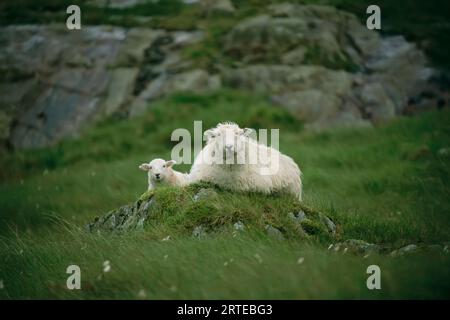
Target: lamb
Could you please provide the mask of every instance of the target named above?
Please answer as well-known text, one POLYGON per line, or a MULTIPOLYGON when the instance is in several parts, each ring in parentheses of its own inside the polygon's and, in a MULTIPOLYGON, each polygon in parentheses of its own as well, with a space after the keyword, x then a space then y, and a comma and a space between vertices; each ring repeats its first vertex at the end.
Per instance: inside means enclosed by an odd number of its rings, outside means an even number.
POLYGON ((205 146, 196 157, 190 172, 190 183, 201 181, 211 182, 222 187, 237 191, 253 191, 265 193, 286 193, 298 198, 301 202, 302 196, 302 189, 301 172, 294 160, 275 149, 262 144, 250 137, 252 130, 247 128, 243 129, 234 123, 219 123, 216 128, 205 131, 207 141, 205 146))
POLYGON ((143 170, 148 172, 148 190, 151 190, 159 186, 164 185, 180 186, 184 186, 188 184, 189 178, 187 174, 176 171, 171 168, 177 162, 174 160, 165 161, 165 160, 159 158, 155 159, 148 163, 144 163, 139 166, 139 169, 143 170))

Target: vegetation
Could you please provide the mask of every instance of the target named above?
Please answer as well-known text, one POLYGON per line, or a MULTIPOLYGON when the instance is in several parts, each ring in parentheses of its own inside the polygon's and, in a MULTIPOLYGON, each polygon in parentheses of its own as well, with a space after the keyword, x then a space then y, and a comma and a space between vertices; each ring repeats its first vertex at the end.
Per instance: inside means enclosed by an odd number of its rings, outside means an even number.
MULTIPOLYGON (((0 225, 0 278, 5 286, 0 292, 1 298, 332 298, 449 298, 450 258, 448 254, 428 252, 395 259, 384 255, 372 255, 368 259, 326 250, 329 244, 340 239, 356 238, 379 244, 402 245, 443 243, 450 240, 449 195, 450 170, 448 110, 426 113, 414 118, 403 118, 375 128, 346 129, 330 132, 314 133, 302 132, 302 125, 283 110, 267 105, 264 98, 233 91, 221 91, 210 95, 179 94, 161 101, 142 117, 125 122, 110 120, 100 124, 80 138, 43 150, 16 153, 2 158, 3 175, 0 187, 0 206, 2 210, 0 225), (195 208, 177 206, 185 191, 170 188, 161 191, 168 209, 160 211, 161 217, 143 230, 119 235, 89 234, 83 227, 97 216, 138 199, 146 188, 146 175, 136 168, 141 163, 154 157, 170 158, 170 133, 177 127, 193 128, 193 121, 202 118, 204 129, 224 120, 234 120, 243 126, 280 128, 280 150, 293 157, 303 170, 305 190, 303 205, 326 213, 339 225, 337 239, 321 236, 303 239, 296 234, 285 213, 297 205, 281 196, 246 195, 220 191, 217 200, 196 203, 195 208), (236 236, 233 232, 214 232, 201 239, 191 237, 191 228, 198 224, 222 223, 228 229, 237 218, 251 227, 236 236), (82 290, 69 291, 65 286, 67 275, 64 270, 71 264, 80 265, 82 272, 82 290), (382 268, 382 290, 369 291, 366 287, 366 267, 375 263, 382 268), (287 239, 280 241, 266 236, 261 225, 268 221, 283 229, 287 239), (102 263, 110 260, 111 271, 103 272, 102 263)), ((187 171, 190 165, 179 165, 178 170, 187 171)))

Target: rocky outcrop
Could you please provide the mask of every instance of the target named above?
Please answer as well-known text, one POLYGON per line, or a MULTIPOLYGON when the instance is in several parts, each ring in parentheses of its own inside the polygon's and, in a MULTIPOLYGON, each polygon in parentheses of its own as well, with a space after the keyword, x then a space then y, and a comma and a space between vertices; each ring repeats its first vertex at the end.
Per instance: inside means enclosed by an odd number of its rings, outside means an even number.
MULTIPOLYGON (((271 238, 282 240, 288 237, 303 239, 313 236, 326 236, 332 239, 337 233, 337 228, 334 222, 325 214, 306 207, 295 213, 288 213, 289 219, 285 219, 286 213, 277 212, 267 216, 262 211, 256 220, 245 214, 243 218, 226 211, 218 204, 228 200, 233 196, 212 186, 192 185, 182 190, 178 189, 162 190, 157 189, 145 194, 135 202, 112 211, 96 219, 87 226, 87 230, 94 233, 109 232, 119 233, 145 229, 148 224, 166 223, 168 212, 172 212, 180 217, 177 221, 177 229, 181 230, 185 229, 187 233, 198 238, 205 238, 209 233, 224 232, 231 232, 234 237, 239 232, 245 232, 250 229, 263 231, 271 238), (176 206, 171 207, 175 202, 176 206)), ((271 202, 266 196, 262 196, 261 201, 271 202)), ((296 206, 300 205, 293 200, 292 204, 296 206)), ((237 206, 233 211, 238 212, 237 206)))
MULTIPOLYGON (((112 114, 119 114, 123 117, 141 115, 153 101, 178 91, 205 93, 225 86, 267 95, 273 103, 289 110, 310 128, 326 128, 338 126, 366 126, 406 113, 412 113, 433 105, 440 107, 448 106, 450 81, 429 68, 424 54, 417 47, 400 36, 381 37, 377 32, 369 30, 353 15, 328 6, 302 5, 285 3, 268 6, 264 14, 248 18, 238 23, 224 36, 222 54, 218 53, 212 73, 200 68, 181 51, 186 47, 205 39, 202 31, 180 31, 172 32, 142 28, 126 28, 103 26, 84 26, 81 30, 69 31, 62 25, 1 27, 0 35, 0 142, 7 142, 14 148, 37 148, 51 145, 67 137, 77 136, 84 128, 97 120, 112 114)), ((229 1, 205 1, 198 1, 199 14, 209 15, 217 12, 232 14, 235 9, 229 1)), ((138 4, 142 1, 91 1, 91 5, 127 8, 138 4)))
POLYGON ((0 102, 0 138, 7 140, 14 148, 33 148, 51 145, 67 137, 75 136, 85 127, 96 120, 114 113, 139 113, 134 107, 133 101, 138 100, 146 103, 169 92, 179 90, 209 90, 219 83, 218 79, 210 79, 203 71, 184 73, 183 61, 179 57, 179 52, 183 46, 201 39, 201 33, 177 32, 169 33, 164 31, 139 28, 127 29, 116 27, 100 26, 84 27, 79 31, 68 31, 62 26, 10 26, 1 29, 0 42, 6 45, 0 51, 0 94, 3 98, 0 102), (150 93, 160 79, 166 79, 154 94, 150 93))
POLYGON ((412 97, 416 96, 425 90, 434 73, 428 66, 423 52, 400 36, 382 37, 376 32, 366 29, 355 16, 328 6, 277 4, 269 7, 268 14, 247 19, 239 24, 227 35, 224 52, 239 63, 224 72, 224 83, 232 87, 242 88, 270 95, 273 102, 287 108, 311 127, 320 128, 347 125, 368 125, 372 122, 382 121, 403 113, 412 97))
POLYGON ((363 27, 354 15, 329 6, 309 5, 299 5, 287 3, 268 6, 268 14, 250 18, 238 24, 227 36, 224 51, 237 60, 247 63, 285 63, 296 65, 311 62, 329 67, 339 68, 348 64, 361 65, 371 53, 379 47, 380 41, 378 34, 363 27))
POLYGON ((85 27, 82 32, 75 31, 69 32, 60 26, 12 26, 1 29, 0 42, 7 44, 0 52, 0 65, 4 68, 0 82, 1 95, 9 98, 2 100, 0 108, 11 117, 9 142, 15 147, 20 148, 40 147, 52 144, 65 137, 76 135, 82 127, 95 119, 114 112, 127 101, 132 91, 134 82, 138 74, 138 67, 146 47, 160 32, 141 29, 128 30, 112 27, 85 27), (16 94, 10 95, 12 88, 16 88, 16 94))

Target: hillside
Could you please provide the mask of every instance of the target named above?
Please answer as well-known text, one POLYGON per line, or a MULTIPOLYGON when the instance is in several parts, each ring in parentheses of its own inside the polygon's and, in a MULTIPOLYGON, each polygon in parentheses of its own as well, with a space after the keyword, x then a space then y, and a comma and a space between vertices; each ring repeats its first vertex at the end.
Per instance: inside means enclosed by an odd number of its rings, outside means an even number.
MULTIPOLYGON (((426 113, 414 118, 403 118, 375 128, 345 129, 319 133, 301 132, 297 128, 302 125, 279 109, 268 108, 260 98, 237 92, 223 92, 212 95, 179 95, 163 100, 143 117, 127 122, 109 121, 90 131, 83 138, 65 142, 53 148, 14 154, 8 160, 10 167, 1 186, 2 229, 0 278, 5 286, 0 293, 3 298, 326 298, 448 298, 449 266, 448 246, 450 225, 448 214, 449 143, 448 111, 426 113), (258 195, 235 194, 218 190, 216 200, 195 202, 185 207, 178 204, 194 196, 201 186, 185 191, 170 188, 161 192, 162 201, 154 219, 141 230, 116 234, 88 232, 84 226, 112 210, 137 200, 146 189, 146 176, 136 166, 155 156, 167 157, 170 152, 169 136, 172 128, 192 126, 193 119, 203 118, 208 126, 225 117, 246 126, 257 126, 254 114, 262 127, 281 127, 281 150, 294 158, 304 172, 304 203, 300 206, 276 195, 269 198, 258 195), (396 258, 384 253, 373 253, 367 257, 327 249, 329 245, 355 238, 382 246, 397 248, 412 244, 431 248, 396 258), (304 237, 288 214, 295 213, 302 206, 326 214, 338 227, 336 235, 320 232, 304 237), (69 264, 79 264, 83 273, 83 291, 65 290, 66 269, 69 264), (366 269, 369 264, 379 264, 383 271, 383 290, 371 291, 366 288, 366 269), (267 223, 279 230, 284 237, 273 236, 265 230, 267 223), (242 221, 245 231, 237 231, 233 225, 242 221), (230 106, 224 115, 223 102, 230 106), (104 261, 109 261, 110 267, 104 270, 104 261), (243 105, 252 106, 243 112, 243 105), (409 275, 414 265, 414 277, 409 275)), ((184 164, 179 170, 189 170, 184 164)))
MULTIPOLYGON (((71 0, 0 0, 0 215, 0 299, 450 299, 450 116, 449 1, 376 1, 382 11, 382 30, 369 30, 366 26, 368 0, 80 0, 82 30, 67 30, 65 22, 71 0), (170 139, 175 129, 184 129, 194 136, 194 121, 201 121, 203 131, 227 120, 252 129, 279 129, 279 151, 293 158, 303 173, 303 201, 285 195, 236 192, 203 182, 181 187, 164 187, 147 192, 147 176, 138 166, 155 158, 169 159, 176 143, 170 139), (69 290, 66 284, 69 265, 81 267, 81 290, 69 290), (381 290, 367 289, 368 266, 381 267, 381 290)), ((191 164, 175 164, 177 171, 188 172, 191 164)))

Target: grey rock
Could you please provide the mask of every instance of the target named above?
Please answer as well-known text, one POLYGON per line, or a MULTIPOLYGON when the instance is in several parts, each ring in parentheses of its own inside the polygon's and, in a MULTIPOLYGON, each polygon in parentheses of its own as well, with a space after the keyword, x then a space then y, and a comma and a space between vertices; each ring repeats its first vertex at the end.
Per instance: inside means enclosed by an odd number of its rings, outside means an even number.
POLYGON ((203 15, 218 14, 233 14, 236 10, 233 4, 230 0, 199 0, 199 2, 203 15))
POLYGON ((284 236, 280 230, 270 225, 266 225, 265 228, 268 235, 273 238, 279 240, 283 240, 284 238, 284 236))
POLYGON ((202 238, 206 236, 206 231, 204 227, 200 225, 201 226, 197 226, 193 229, 192 236, 193 236, 197 238, 202 238))
POLYGON ((200 201, 201 201, 213 198, 216 196, 217 196, 217 192, 214 190, 210 188, 202 188, 194 195, 193 199, 195 202, 200 201))
POLYGON ((136 201, 133 204, 124 206, 110 212, 104 216, 97 218, 86 226, 87 230, 94 233, 109 232, 113 232, 118 233, 122 232, 142 229, 144 227, 144 223, 151 217, 151 213, 155 205, 155 201, 153 197, 148 198, 150 199, 136 201))
POLYGON ((402 256, 416 252, 419 248, 418 246, 414 244, 410 244, 399 249, 392 251, 390 255, 394 257, 402 256))
MULTIPOLYGON (((87 127, 103 117, 116 113, 130 114, 130 106, 139 105, 144 111, 150 99, 141 99, 140 92, 155 78, 166 72, 175 74, 171 82, 163 82, 164 93, 157 98, 179 89, 194 90, 209 90, 220 86, 220 79, 216 76, 209 76, 202 72, 187 73, 184 68, 189 68, 189 63, 180 58, 179 50, 202 39, 203 32, 168 32, 143 28, 133 28, 129 29, 107 26, 85 26, 78 32, 67 32, 64 25, 26 25, 1 27, 0 40, 2 47, 0 54, 0 93, 3 97, 0 102, 0 109, 3 113, 1 119, 1 139, 8 140, 16 149, 37 148, 52 145, 67 137, 76 137, 87 127), (151 76, 142 77, 149 68, 151 76), (13 87, 15 94, 10 94, 13 87)), ((131 5, 132 1, 122 1, 122 5, 131 5)), ((154 92, 160 88, 155 86, 154 92)))
POLYGON ((365 54, 372 51, 379 41, 379 34, 371 32, 361 24, 355 16, 329 6, 309 5, 301 5, 285 3, 269 6, 269 14, 250 18, 240 23, 234 27, 227 37, 225 44, 225 52, 236 58, 246 62, 272 62, 279 63, 284 54, 293 50, 304 48, 306 52, 311 51, 310 55, 326 63, 338 59, 345 61, 348 56, 353 56, 354 63, 358 63, 365 58, 365 54))
POLYGON ((295 214, 293 212, 289 212, 288 215, 294 222, 299 223, 300 223, 306 219, 307 219, 305 212, 302 209, 295 214))
POLYGON ((322 222, 323 223, 324 223, 328 230, 332 235, 336 234, 336 226, 334 222, 328 217, 322 213, 319 213, 320 219, 322 222))
POLYGON ((240 221, 239 221, 235 223, 234 224, 233 226, 236 231, 244 231, 245 229, 245 225, 240 221))
POLYGON ((364 255, 364 256, 373 254, 377 254, 382 252, 382 248, 378 245, 369 243, 365 241, 356 239, 350 239, 334 244, 329 248, 332 250, 338 252, 338 251, 347 252, 360 255, 364 255))

